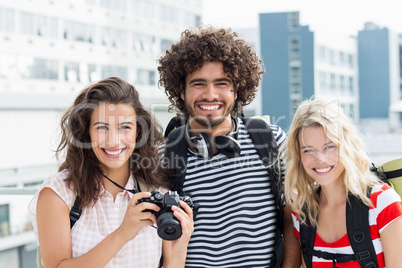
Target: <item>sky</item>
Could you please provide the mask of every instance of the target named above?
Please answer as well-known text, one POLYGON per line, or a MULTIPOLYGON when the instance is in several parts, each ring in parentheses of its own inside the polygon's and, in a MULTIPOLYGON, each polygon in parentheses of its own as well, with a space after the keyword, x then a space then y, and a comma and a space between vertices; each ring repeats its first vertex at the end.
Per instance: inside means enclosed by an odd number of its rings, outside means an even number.
POLYGON ((311 31, 329 31, 335 34, 346 35, 357 35, 359 30, 363 30, 365 22, 371 21, 381 27, 386 27, 398 33, 402 33, 402 0, 203 0, 203 23, 209 25, 220 27, 229 27, 234 30, 244 28, 258 28, 259 13, 294 11, 299 11, 300 25, 309 25, 311 31))

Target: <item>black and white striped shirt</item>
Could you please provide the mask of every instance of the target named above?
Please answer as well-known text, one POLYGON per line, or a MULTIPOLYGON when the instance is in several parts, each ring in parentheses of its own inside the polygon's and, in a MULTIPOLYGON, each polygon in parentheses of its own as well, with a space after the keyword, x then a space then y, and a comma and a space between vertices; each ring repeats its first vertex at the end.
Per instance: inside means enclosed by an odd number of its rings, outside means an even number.
MULTIPOLYGON (((230 159, 220 153, 214 155, 212 159, 206 161, 200 156, 188 150, 187 170, 183 190, 191 195, 194 201, 199 203, 200 207, 195 222, 195 230, 189 243, 186 263, 186 267, 218 267, 222 268, 247 267, 268 267, 273 254, 275 241, 276 216, 274 195, 271 191, 271 187, 267 169, 263 166, 258 154, 243 123, 239 119, 240 123, 237 139, 241 146, 241 154, 239 158, 230 159)), ((270 125, 278 145, 282 143, 286 136, 282 129, 277 126, 270 125)))

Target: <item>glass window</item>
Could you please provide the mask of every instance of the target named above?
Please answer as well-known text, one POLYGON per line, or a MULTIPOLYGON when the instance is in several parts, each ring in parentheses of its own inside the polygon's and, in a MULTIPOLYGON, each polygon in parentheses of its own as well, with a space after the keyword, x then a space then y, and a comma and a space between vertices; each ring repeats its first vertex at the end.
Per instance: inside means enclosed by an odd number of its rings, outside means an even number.
POLYGON ((63 36, 65 40, 77 41, 81 42, 96 43, 95 41, 96 31, 96 27, 92 25, 89 25, 81 23, 66 21, 65 20, 63 27, 63 36))
POLYGON ((2 204, 4 205, 0 205, 0 237, 4 237, 10 235, 10 221, 9 210, 10 212, 9 204, 2 204))
POLYGON ((288 28, 291 30, 295 30, 299 29, 299 12, 291 12, 289 13, 288 14, 288 28))
POLYGON ((349 54, 348 57, 348 64, 350 68, 353 68, 354 66, 354 59, 353 55, 349 54))
POLYGON ((326 74, 325 72, 321 71, 320 71, 319 75, 320 83, 320 87, 323 89, 327 87, 326 74))
POLYGON ((14 18, 14 11, 0 8, 0 32, 14 32, 14 23, 15 25, 14 18))
POLYGON ((64 71, 65 81, 67 81, 71 83, 75 83, 80 82, 80 80, 79 73, 80 75, 79 63, 69 62, 67 63, 66 63, 64 67, 64 71))
POLYGON ((106 8, 114 10, 125 11, 126 11, 127 7, 126 6, 126 1, 124 0, 101 0, 100 2, 100 6, 106 8))
POLYGON ((104 79, 110 77, 119 77, 122 79, 127 81, 128 75, 128 69, 125 67, 117 66, 113 66, 107 65, 109 66, 102 66, 101 75, 101 79, 104 79))
POLYGON ((14 79, 18 78, 18 67, 17 56, 9 53, 0 53, 0 78, 10 79, 14 79))
POLYGON ((354 78, 353 77, 349 77, 349 92, 353 94, 354 88, 354 78))
POLYGON ((49 38, 58 38, 58 20, 54 18, 46 17, 22 12, 20 16, 20 30, 22 34, 32 35, 37 36, 49 38))
POLYGON ((164 39, 161 39, 160 44, 161 42, 160 46, 161 48, 161 52, 164 52, 170 48, 173 43, 172 41, 164 39))
POLYGON ((27 56, 28 57, 21 56, 18 60, 20 70, 21 77, 24 79, 39 79, 58 80, 58 60, 53 60, 34 58, 27 56))
POLYGON ((301 71, 300 67, 291 67, 290 72, 290 93, 293 94, 301 94, 301 71))
POLYGON ((322 46, 320 46, 319 49, 319 58, 321 61, 325 61, 326 57, 326 48, 322 46))
POLYGON ((141 85, 155 85, 156 81, 155 82, 156 77, 155 75, 155 71, 151 71, 139 69, 138 71, 137 69, 137 83, 141 85))
POLYGON ((290 61, 300 61, 300 42, 299 38, 296 38, 294 37, 290 39, 290 61))
POLYGON ((335 89, 336 87, 336 75, 333 73, 331 73, 330 76, 330 87, 331 89, 335 89))
POLYGON ((330 63, 334 65, 335 63, 336 65, 336 54, 334 50, 330 49, 330 63))
POLYGON ((345 90, 345 76, 344 75, 340 75, 340 86, 339 84, 341 91, 343 91, 345 90))

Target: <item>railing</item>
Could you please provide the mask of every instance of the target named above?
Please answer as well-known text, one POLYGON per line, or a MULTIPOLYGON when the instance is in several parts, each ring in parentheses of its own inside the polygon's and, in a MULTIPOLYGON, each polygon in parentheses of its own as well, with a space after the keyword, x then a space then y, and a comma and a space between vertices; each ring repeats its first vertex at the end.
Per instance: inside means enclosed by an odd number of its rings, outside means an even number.
POLYGON ((23 188, 17 187, 0 187, 0 195, 34 195, 39 189, 39 187, 27 187, 23 188))

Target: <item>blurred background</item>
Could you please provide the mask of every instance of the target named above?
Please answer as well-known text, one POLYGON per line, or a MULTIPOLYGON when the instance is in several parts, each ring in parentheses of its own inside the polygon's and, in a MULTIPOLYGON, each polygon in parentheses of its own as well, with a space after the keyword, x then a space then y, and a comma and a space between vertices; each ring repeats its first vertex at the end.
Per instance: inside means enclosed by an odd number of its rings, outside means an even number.
POLYGON ((167 111, 169 103, 163 89, 158 87, 157 60, 171 44, 178 40, 183 30, 203 24, 231 28, 253 46, 264 63, 266 71, 255 101, 244 109, 246 116, 269 114, 272 122, 287 130, 298 102, 314 95, 336 101, 353 119, 365 137, 372 160, 377 165, 402 156, 402 18, 394 0, 373 1, 251 0, 111 0, 0 0, 0 267, 36 267, 35 261, 37 244, 32 229, 27 205, 44 178, 57 171, 58 163, 53 155, 60 135, 58 125, 62 113, 72 102, 79 91, 92 82, 112 76, 118 76, 133 84, 140 93, 142 103, 152 112, 164 127, 174 115, 167 111))

